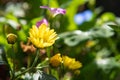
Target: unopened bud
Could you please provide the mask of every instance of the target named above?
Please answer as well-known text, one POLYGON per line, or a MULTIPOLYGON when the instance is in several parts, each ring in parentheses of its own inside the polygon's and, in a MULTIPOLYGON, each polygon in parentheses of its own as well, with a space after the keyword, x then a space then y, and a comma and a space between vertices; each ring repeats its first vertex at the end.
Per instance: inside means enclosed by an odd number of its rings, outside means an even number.
POLYGON ((7 35, 7 40, 8 44, 14 44, 16 42, 17 38, 17 36, 15 34, 11 33, 7 35))

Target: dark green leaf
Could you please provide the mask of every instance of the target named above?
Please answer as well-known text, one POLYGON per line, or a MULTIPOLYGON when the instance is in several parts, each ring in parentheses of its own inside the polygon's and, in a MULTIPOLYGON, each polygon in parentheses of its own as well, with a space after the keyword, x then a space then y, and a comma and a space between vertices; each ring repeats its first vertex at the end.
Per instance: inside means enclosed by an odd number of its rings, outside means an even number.
POLYGON ((109 25, 111 28, 118 32, 120 32, 120 26, 116 25, 109 25))
POLYGON ((38 79, 41 80, 57 80, 54 76, 46 74, 47 73, 42 73, 42 77, 38 79))

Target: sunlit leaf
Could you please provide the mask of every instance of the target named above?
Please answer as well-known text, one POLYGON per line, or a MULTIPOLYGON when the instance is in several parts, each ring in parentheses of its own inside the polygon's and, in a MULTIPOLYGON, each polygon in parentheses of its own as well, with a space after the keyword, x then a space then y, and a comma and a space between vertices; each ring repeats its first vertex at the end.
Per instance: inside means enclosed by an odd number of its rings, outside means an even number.
POLYGON ((10 19, 14 21, 18 21, 17 17, 15 17, 15 16, 11 14, 7 14, 5 17, 8 19, 10 19))
POLYGON ((72 30, 77 29, 77 25, 75 24, 74 19, 73 19, 77 11, 77 9, 78 7, 86 2, 86 0, 73 0, 75 1, 71 1, 71 2, 67 8, 66 10, 67 10, 66 16, 67 16, 69 21, 69 25, 68 30, 72 30), (75 6, 72 6, 73 5, 75 6))
POLYGON ((93 28, 88 31, 84 32, 80 30, 73 31, 71 32, 66 32, 59 34, 59 37, 63 39, 65 44, 67 44, 69 46, 76 46, 77 45, 81 42, 89 39, 100 38, 107 38, 113 35, 114 35, 114 33, 112 29, 107 26, 108 27, 104 26, 106 27, 102 26, 104 27, 99 27, 93 28))

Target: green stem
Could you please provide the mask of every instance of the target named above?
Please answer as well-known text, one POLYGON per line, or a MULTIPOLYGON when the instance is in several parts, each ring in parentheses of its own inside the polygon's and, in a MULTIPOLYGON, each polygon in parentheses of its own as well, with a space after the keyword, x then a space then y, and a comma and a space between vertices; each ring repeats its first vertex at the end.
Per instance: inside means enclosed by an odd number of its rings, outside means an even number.
POLYGON ((51 6, 48 4, 50 4, 50 0, 48 0, 47 5, 47 6, 51 6))
MULTIPOLYGON (((50 60, 51 54, 50 56, 51 52, 50 54, 51 50, 51 47, 48 47, 46 48, 47 52, 47 56, 50 60)), ((47 74, 51 74, 51 69, 50 65, 48 69, 47 67, 47 74)))
POLYGON ((31 67, 22 72, 15 77, 15 79, 19 78, 19 76, 29 71, 34 68, 36 64, 39 57, 39 49, 37 49, 36 56, 33 63, 31 67))
MULTIPOLYGON (((13 71, 9 63, 7 56, 7 54, 4 54, 4 58, 8 67, 9 68, 11 73, 10 76, 12 76, 13 75, 13 71)), ((10 77, 10 78, 11 78, 12 77, 10 77)))
POLYGON ((28 56, 27 63, 27 68, 31 67, 30 66, 31 59, 29 54, 28 56))
POLYGON ((47 57, 50 58, 50 47, 46 48, 47 52, 47 57))
POLYGON ((12 58, 13 62, 13 69, 11 69, 12 77, 12 79, 10 80, 15 80, 15 56, 14 47, 12 43, 13 56, 12 55, 13 59, 12 58))
POLYGON ((20 78, 18 77, 25 73, 31 70, 32 69, 34 68, 32 67, 31 67, 27 69, 16 76, 15 79, 20 78))
POLYGON ((38 48, 37 51, 36 56, 33 63, 31 67, 34 67, 36 64, 39 57, 39 53, 40 55, 39 50, 38 48))
POLYGON ((59 78, 58 70, 54 69, 51 69, 51 74, 55 76, 57 80, 61 80, 59 78))

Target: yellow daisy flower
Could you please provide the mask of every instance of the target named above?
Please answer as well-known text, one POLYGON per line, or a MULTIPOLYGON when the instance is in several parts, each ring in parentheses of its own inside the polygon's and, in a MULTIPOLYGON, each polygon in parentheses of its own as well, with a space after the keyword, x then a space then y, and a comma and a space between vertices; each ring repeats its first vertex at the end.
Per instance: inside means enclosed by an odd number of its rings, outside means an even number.
POLYGON ((77 61, 73 58, 71 58, 67 56, 63 56, 62 58, 63 60, 63 64, 64 66, 70 68, 68 69, 74 70, 82 67, 82 64, 78 61, 77 61))
POLYGON ((50 58, 50 63, 53 67, 57 67, 61 64, 62 60, 61 55, 60 57, 60 53, 57 54, 50 58))
POLYGON ((38 48, 43 48, 48 47, 54 44, 55 40, 58 38, 56 32, 54 32, 54 29, 50 29, 49 26, 48 28, 46 24, 42 23, 39 27, 34 26, 36 25, 32 26, 32 27, 29 32, 30 37, 29 38, 30 41, 38 48))

